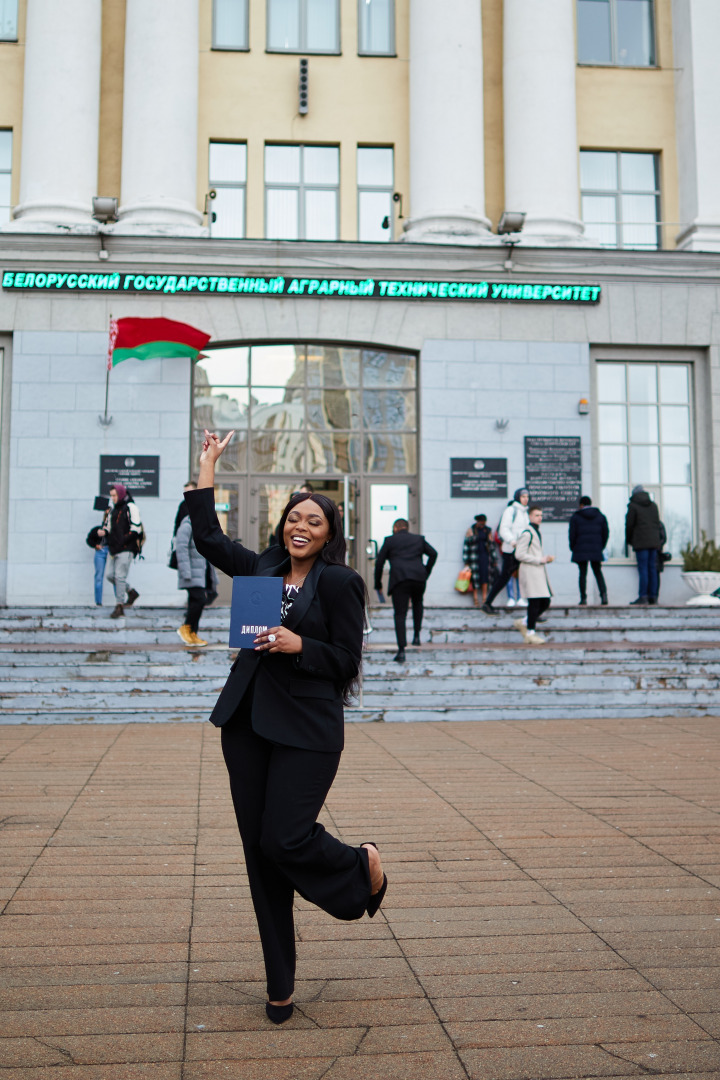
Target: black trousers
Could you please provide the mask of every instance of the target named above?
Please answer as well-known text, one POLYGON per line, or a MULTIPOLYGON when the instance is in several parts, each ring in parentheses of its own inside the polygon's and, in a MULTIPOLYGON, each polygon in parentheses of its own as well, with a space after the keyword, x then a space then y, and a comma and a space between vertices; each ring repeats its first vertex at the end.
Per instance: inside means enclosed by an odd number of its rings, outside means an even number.
POLYGON ((502 565, 500 574, 491 588, 487 596, 485 603, 491 605, 496 596, 506 587, 510 579, 519 566, 519 563, 513 551, 508 553, 502 552, 502 565))
POLYGON ((528 630, 534 630, 538 619, 550 606, 551 601, 549 597, 542 597, 538 598, 528 598, 527 619, 527 626, 528 630))
POLYGON ((396 584, 391 595, 394 612, 394 621, 397 644, 399 650, 404 650, 407 644, 406 629, 406 621, 409 604, 412 603, 412 610, 414 634, 419 635, 422 626, 423 610, 423 598, 426 587, 426 581, 407 581, 396 584))
MULTIPOLYGON (((596 581, 601 598, 606 595, 607 589, 601 567, 601 561, 591 561, 592 571, 596 581)), ((578 561, 579 577, 579 589, 581 599, 587 599, 587 583, 588 561, 578 561)))
POLYGON ((295 891, 337 919, 352 920, 362 918, 372 890, 366 849, 348 846, 331 835, 316 820, 336 774, 341 753, 310 751, 272 743, 253 732, 249 714, 250 699, 247 695, 236 714, 221 730, 222 750, 229 773, 231 792, 243 846, 251 894, 262 944, 269 1000, 281 1001, 293 995, 296 960, 293 902, 295 891))
POLYGON ((185 619, 185 624, 189 626, 191 631, 197 633, 198 628, 201 615, 207 600, 207 596, 206 589, 199 587, 193 587, 186 589, 188 597, 185 619))

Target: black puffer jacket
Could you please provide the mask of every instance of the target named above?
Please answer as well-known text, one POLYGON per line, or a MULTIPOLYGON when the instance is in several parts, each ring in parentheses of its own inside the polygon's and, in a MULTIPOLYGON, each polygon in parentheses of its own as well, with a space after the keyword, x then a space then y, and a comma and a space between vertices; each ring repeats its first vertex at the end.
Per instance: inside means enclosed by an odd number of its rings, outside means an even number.
POLYGON ((598 562, 602 560, 603 551, 609 538, 609 528, 606 516, 595 506, 585 506, 574 513, 571 518, 569 526, 569 545, 572 552, 572 562, 598 562))
POLYGON ((626 541, 627 545, 635 550, 659 549, 661 545, 660 521, 658 507, 652 500, 647 492, 641 491, 633 494, 629 502, 625 521, 626 541))
POLYGON ((114 556, 124 551, 129 551, 134 555, 138 555, 138 539, 137 532, 131 529, 131 521, 129 505, 131 500, 127 497, 119 501, 113 506, 110 517, 108 541, 109 553, 114 556))

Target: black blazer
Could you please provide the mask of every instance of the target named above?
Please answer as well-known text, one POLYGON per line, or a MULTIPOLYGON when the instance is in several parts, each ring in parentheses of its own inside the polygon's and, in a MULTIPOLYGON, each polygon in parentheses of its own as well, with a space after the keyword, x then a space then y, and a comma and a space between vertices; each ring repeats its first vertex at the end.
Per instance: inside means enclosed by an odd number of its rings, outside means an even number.
POLYGON ((424 536, 402 530, 385 538, 377 558, 375 568, 375 589, 380 590, 382 586, 382 574, 385 562, 390 561, 390 572, 388 588, 388 594, 400 583, 406 581, 425 581, 429 576, 437 558, 437 551, 426 541, 424 536), (428 556, 427 565, 423 561, 423 554, 428 556))
MULTIPOLYGON (((209 720, 220 727, 231 718, 255 675, 251 718, 253 730, 268 740, 304 749, 339 752, 344 744, 343 685, 359 673, 363 639, 365 592, 361 576, 346 566, 325 564, 318 555, 283 624, 304 639, 301 655, 258 653, 251 649, 241 649, 209 720)), ((290 555, 276 545, 256 555, 223 533, 214 508, 214 489, 206 488, 185 492, 196 548, 210 563, 231 577, 245 575, 281 576, 290 569, 290 555)))

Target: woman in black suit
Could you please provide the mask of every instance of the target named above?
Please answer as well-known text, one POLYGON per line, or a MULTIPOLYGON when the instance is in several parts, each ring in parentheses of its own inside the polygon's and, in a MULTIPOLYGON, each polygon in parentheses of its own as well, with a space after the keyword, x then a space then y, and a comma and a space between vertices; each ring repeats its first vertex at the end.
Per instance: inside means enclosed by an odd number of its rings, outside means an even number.
POLYGON ((351 920, 376 913, 388 885, 374 844, 352 847, 331 836, 316 819, 337 772, 344 741, 343 706, 360 670, 366 587, 359 575, 345 565, 345 542, 336 505, 322 494, 296 493, 284 510, 277 532, 280 542, 257 555, 223 534, 214 509, 214 468, 233 433, 222 440, 206 431, 197 490, 185 492, 196 548, 211 564, 229 575, 283 576, 282 623, 257 636, 254 649, 241 649, 210 718, 222 731, 221 737, 262 945, 267 976, 267 1016, 278 1024, 291 1016, 296 957, 293 909, 294 891, 337 918, 351 920))

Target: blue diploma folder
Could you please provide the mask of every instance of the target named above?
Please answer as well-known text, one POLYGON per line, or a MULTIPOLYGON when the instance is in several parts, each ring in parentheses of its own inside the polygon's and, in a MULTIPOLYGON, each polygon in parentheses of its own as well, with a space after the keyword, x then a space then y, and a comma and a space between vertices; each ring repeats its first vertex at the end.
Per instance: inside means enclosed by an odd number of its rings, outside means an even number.
POLYGON ((246 648, 253 649, 256 636, 271 627, 280 625, 281 615, 282 577, 235 576, 233 582, 229 645, 234 648, 246 648))

